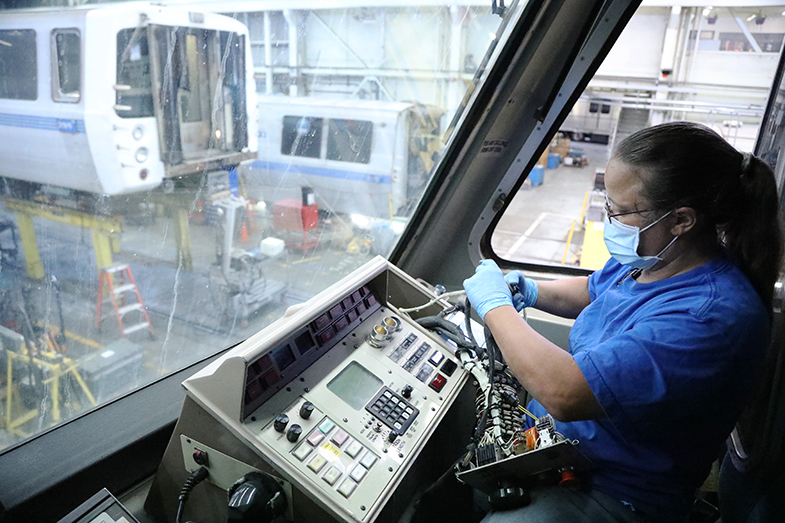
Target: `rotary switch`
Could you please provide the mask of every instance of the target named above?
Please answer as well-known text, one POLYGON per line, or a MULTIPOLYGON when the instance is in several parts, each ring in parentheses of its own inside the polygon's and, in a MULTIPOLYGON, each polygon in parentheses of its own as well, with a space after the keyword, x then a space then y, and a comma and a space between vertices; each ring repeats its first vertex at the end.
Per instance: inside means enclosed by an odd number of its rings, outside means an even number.
POLYGON ((289 428, 286 434, 286 437, 289 442, 294 443, 297 441, 302 433, 302 429, 300 425, 296 424, 292 424, 289 428))
POLYGON ((302 404, 299 410, 299 416, 303 419, 309 419, 314 409, 314 405, 311 402, 307 401, 302 404))
POLYGON ((275 418, 273 426, 276 431, 280 433, 283 433, 287 426, 289 422, 289 417, 285 414, 280 414, 275 418))

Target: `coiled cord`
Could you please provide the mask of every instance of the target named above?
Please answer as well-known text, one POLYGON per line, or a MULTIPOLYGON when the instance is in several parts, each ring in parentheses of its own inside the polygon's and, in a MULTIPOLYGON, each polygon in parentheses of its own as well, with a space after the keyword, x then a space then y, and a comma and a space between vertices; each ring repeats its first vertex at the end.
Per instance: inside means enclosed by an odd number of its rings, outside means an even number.
POLYGON ((204 480, 209 476, 209 472, 207 468, 202 466, 191 474, 184 484, 180 492, 178 499, 179 503, 176 518, 176 523, 181 523, 181 519, 184 506, 190 495, 193 488, 204 480))

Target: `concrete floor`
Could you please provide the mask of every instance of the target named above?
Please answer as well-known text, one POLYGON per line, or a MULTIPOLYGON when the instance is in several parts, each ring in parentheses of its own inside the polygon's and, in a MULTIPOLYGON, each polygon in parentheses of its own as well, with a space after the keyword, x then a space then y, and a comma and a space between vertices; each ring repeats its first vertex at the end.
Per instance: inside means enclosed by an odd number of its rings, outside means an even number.
MULTIPOLYGON (((246 338, 279 318, 287 306, 306 300, 367 261, 376 252, 350 253, 349 242, 364 236, 339 218, 321 221, 318 246, 308 251, 288 249, 281 256, 258 263, 257 281, 265 281, 273 299, 247 316, 237 315, 227 305, 226 284, 216 260, 217 227, 195 218, 189 225, 194 269, 190 272, 178 265, 173 218, 162 212, 153 220, 126 221, 120 240, 120 252, 113 255, 113 261, 130 264, 156 336, 145 329, 128 335, 127 339, 141 349, 143 364, 141 370, 101 397, 102 402, 154 380, 246 338)), ((98 274, 90 230, 34 218, 37 241, 47 277, 40 282, 27 279, 23 251, 15 257, 5 257, 0 271, 0 316, 16 309, 23 302, 31 323, 59 327, 59 310, 51 277, 57 277, 66 332, 78 336, 67 338, 65 355, 82 364, 105 355, 122 338, 110 303, 104 303, 105 316, 98 330, 95 325, 98 274)), ((533 188, 527 181, 512 201, 491 242, 498 255, 511 260, 560 265, 571 225, 580 215, 585 193, 589 190, 594 169, 606 165, 608 147, 581 143, 591 162, 582 169, 564 166, 546 170, 543 184, 533 188)), ((28 398, 28 409, 34 404, 45 406, 22 429, 30 436, 55 424, 50 401, 40 397, 28 398)), ((284 232, 275 230, 269 215, 260 214, 250 232, 248 243, 235 243, 238 248, 251 249, 267 236, 284 236, 284 232)), ((61 422, 91 407, 78 392, 63 390, 63 397, 72 394, 70 403, 63 405, 61 422)), ((0 361, 0 420, 5 421, 6 368, 0 361)), ((0 450, 25 438, 7 432, 0 424, 0 450)), ((581 246, 580 233, 572 240, 565 263, 574 264, 581 246)), ((0 216, 15 221, 15 216, 0 205, 0 216)), ((25 411, 17 404, 11 407, 13 418, 25 411)), ((1 246, 9 243, 8 233, 3 233, 1 246)), ((14 377, 19 380, 24 378, 23 368, 14 377)), ((0 324, 8 322, 8 318, 0 318, 0 324)))
POLYGON ((562 164, 555 169, 546 169, 542 185, 534 186, 527 180, 513 199, 493 234, 491 243, 494 250, 500 257, 511 261, 553 265, 569 265, 578 266, 583 237, 580 227, 581 211, 587 191, 591 189, 593 176, 596 169, 606 167, 609 155, 609 146, 579 143, 573 145, 572 150, 581 149, 590 161, 586 167, 578 168, 562 164), (575 222, 576 230, 567 249, 567 241, 570 230, 575 222))

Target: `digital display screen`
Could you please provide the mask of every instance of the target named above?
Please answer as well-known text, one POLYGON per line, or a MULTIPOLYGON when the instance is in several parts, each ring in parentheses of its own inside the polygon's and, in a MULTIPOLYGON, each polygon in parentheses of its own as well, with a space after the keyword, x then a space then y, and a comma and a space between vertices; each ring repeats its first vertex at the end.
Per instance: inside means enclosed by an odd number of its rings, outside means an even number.
POLYGON ((359 411, 363 409, 367 402, 376 394, 383 383, 382 380, 377 377, 361 365, 354 360, 327 384, 327 388, 335 394, 354 409, 359 411))

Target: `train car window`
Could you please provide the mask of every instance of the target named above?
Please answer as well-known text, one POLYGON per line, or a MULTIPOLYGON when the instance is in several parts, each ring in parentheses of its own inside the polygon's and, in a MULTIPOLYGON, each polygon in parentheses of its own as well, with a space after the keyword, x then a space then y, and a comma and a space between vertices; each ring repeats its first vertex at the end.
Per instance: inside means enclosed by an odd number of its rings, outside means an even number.
POLYGON ((81 96, 81 37, 78 29, 54 29, 52 33, 52 59, 53 63, 52 72, 52 96, 54 101, 75 103, 79 101, 81 96))
POLYGON ((316 118, 300 116, 284 116, 281 143, 281 153, 287 155, 314 158, 319 158, 321 149, 323 118, 316 118))
POLYGON ((742 152, 751 152, 763 117, 766 98, 775 74, 779 57, 760 46, 762 52, 723 52, 727 46, 721 32, 702 34, 700 41, 695 39, 697 27, 736 28, 743 22, 756 38, 740 36, 744 41, 737 50, 751 50, 758 37, 756 19, 778 20, 775 29, 780 28, 781 9, 765 8, 761 10, 702 7, 676 8, 643 5, 638 9, 532 169, 492 233, 491 247, 497 256, 510 262, 528 264, 535 270, 552 271, 582 269, 589 271, 601 268, 610 257, 603 240, 604 192, 603 173, 614 147, 635 131, 668 121, 693 121, 709 126, 742 152), (675 39, 665 38, 666 32, 675 39))
POLYGON ((0 99, 37 100, 37 68, 36 31, 31 29, 0 30, 0 99))
POLYGON ((346 120, 340 119, 329 119, 328 124, 327 159, 332 160, 366 164, 370 162, 373 133, 373 123, 369 121, 346 120))
POLYGON ((151 75, 147 33, 146 28, 139 27, 131 29, 123 29, 117 33, 117 53, 116 102, 115 111, 121 118, 137 118, 154 116, 154 112, 151 75))

